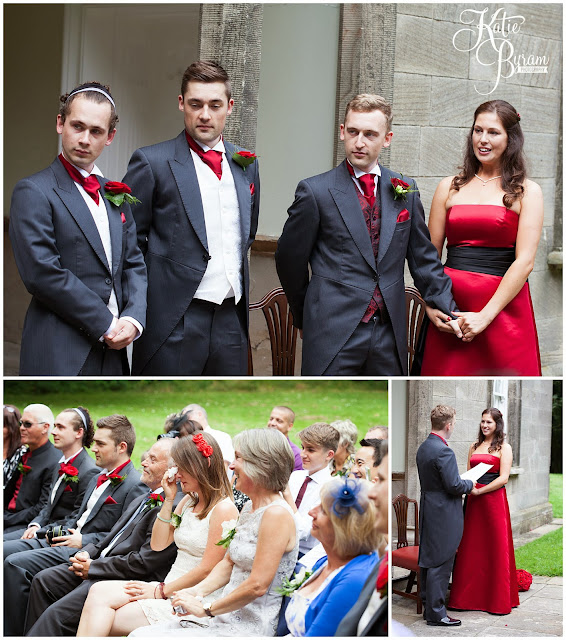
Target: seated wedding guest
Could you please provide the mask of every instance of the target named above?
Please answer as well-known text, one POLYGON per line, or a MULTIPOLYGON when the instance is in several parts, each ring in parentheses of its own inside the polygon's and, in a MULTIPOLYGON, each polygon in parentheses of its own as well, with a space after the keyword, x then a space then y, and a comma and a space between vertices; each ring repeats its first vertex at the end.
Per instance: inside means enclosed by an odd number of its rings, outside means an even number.
POLYGON ((285 406, 277 406, 272 409, 267 426, 270 428, 275 428, 281 432, 288 440, 295 457, 295 463, 294 470, 302 470, 303 468, 301 456, 301 451, 298 446, 293 443, 289 438, 289 433, 293 426, 295 418, 295 414, 293 410, 285 406))
POLYGON ((177 633, 202 636, 274 636, 282 598, 276 591, 284 579, 290 577, 296 562, 298 544, 295 524, 290 508, 280 495, 287 484, 295 460, 287 440, 273 429, 246 430, 234 437, 235 459, 231 466, 237 479, 236 486, 250 497, 232 531, 224 538, 229 542, 228 553, 203 581, 193 587, 179 591, 173 597, 171 603, 174 607, 182 606, 187 612, 200 619, 198 623, 185 619, 187 614, 177 614, 180 622, 141 628, 133 632, 133 636, 158 636, 177 633), (225 585, 220 598, 212 595, 225 585), (203 627, 203 621, 210 617, 208 628, 203 627))
POLYGON ((381 461, 382 456, 381 451, 381 443, 384 441, 374 438, 365 438, 360 441, 360 447, 355 454, 349 477, 362 478, 366 479, 371 482, 375 482, 377 477, 377 469, 381 461))
POLYGON ((358 436, 357 426, 348 419, 343 420, 339 420, 329 423, 340 433, 340 441, 334 457, 330 463, 331 475, 347 476, 353 464, 353 456, 358 436))
POLYGON ((34 575, 43 569, 65 562, 79 549, 91 542, 97 542, 105 537, 129 506, 132 500, 145 492, 145 486, 139 482, 139 475, 130 459, 135 443, 135 432, 133 426, 125 416, 111 415, 98 420, 92 448, 97 463, 103 470, 101 474, 93 477, 83 497, 81 505, 65 520, 48 525, 54 529, 52 538, 20 540, 12 540, 4 542, 4 577, 14 588, 4 590, 4 611, 10 611, 12 615, 4 617, 5 635, 22 635, 25 613, 31 581, 34 575), (64 531, 57 531, 60 526, 64 531))
POLYGON ((188 405, 183 408, 182 413, 201 424, 205 433, 208 433, 214 437, 218 443, 223 454, 226 467, 228 468, 230 464, 234 459, 234 449, 231 436, 227 433, 210 427, 206 410, 202 406, 193 403, 188 405))
POLYGON ((53 425, 53 415, 49 407, 43 404, 30 404, 24 410, 20 422, 20 442, 28 448, 23 454, 16 473, 12 477, 9 487, 5 490, 4 517, 4 533, 16 530, 26 526, 41 510, 47 503, 49 496, 52 473, 57 466, 60 455, 49 439, 50 430, 53 425))
MULTIPOLYGON (((356 602, 345 616, 338 627, 335 636, 387 636, 388 632, 387 622, 388 610, 387 587, 389 555, 389 549, 380 549, 380 562, 373 567, 368 576, 356 602)), ((368 498, 374 503, 376 516, 374 522, 374 527, 377 534, 383 539, 387 536, 388 530, 389 506, 389 481, 388 440, 383 440, 381 447, 382 458, 378 468, 377 479, 371 486, 368 493, 368 498)))
POLYGON ((179 438, 188 435, 192 435, 199 431, 203 431, 202 425, 196 421, 189 418, 188 414, 180 413, 168 415, 164 428, 164 433, 158 435, 157 439, 165 437, 179 438))
POLYGON ((92 445, 94 434, 94 425, 87 409, 83 407, 64 409, 55 419, 52 434, 54 445, 61 453, 58 467, 54 468, 51 482, 48 502, 28 526, 4 535, 4 540, 12 540, 20 538, 27 540, 46 536, 44 525, 66 519, 80 504, 91 478, 100 471, 86 450, 92 445))
MULTIPOLYGON (((152 528, 162 504, 163 492, 161 485, 163 476, 171 462, 170 451, 176 440, 167 438, 158 441, 150 448, 142 465, 143 470, 141 480, 149 491, 133 500, 105 538, 96 544, 88 544, 70 559, 71 566, 66 562, 39 572, 32 581, 25 627, 26 636, 74 636, 77 630, 83 606, 90 589, 97 582, 130 579, 162 581, 169 570, 177 552, 176 546, 171 544, 160 552, 151 549, 152 528)), ((173 505, 181 499, 182 494, 178 491, 173 505)))
POLYGON ((313 535, 323 544, 326 554, 313 573, 293 594, 286 612, 287 624, 292 636, 332 636, 344 616, 356 602, 367 577, 379 560, 375 551, 378 540, 378 534, 374 526, 376 515, 375 507, 368 498, 368 486, 366 482, 352 479, 334 478, 321 487, 320 504, 311 510, 313 535))
MULTIPOLYGON (((164 582, 118 581, 99 583, 91 588, 82 613, 77 636, 115 636, 126 635, 138 627, 177 620, 169 599, 176 591, 193 586, 203 580, 225 555, 226 548, 218 543, 222 538, 223 523, 237 519, 238 512, 234 504, 219 445, 211 435, 202 433, 176 440, 171 451, 172 460, 178 471, 171 478, 166 471, 162 483, 165 499, 153 527, 151 546, 154 551, 159 551, 169 546, 173 540, 178 548, 177 557, 164 582), (172 506, 177 491, 176 480, 180 483, 182 491, 186 494, 173 513, 172 506)), ((211 598, 219 597, 221 593, 213 593, 211 598)))
POLYGON ((299 558, 317 544, 317 540, 311 535, 312 519, 308 512, 320 502, 320 487, 332 477, 329 465, 335 454, 340 438, 339 432, 329 424, 320 422, 313 424, 299 432, 298 436, 301 440, 303 449, 301 456, 303 461, 304 470, 292 472, 289 483, 283 495, 295 513, 295 518, 299 540, 299 558))
MULTIPOLYGON (((20 423, 21 413, 15 405, 5 404, 3 408, 4 418, 3 441, 3 452, 4 490, 6 490, 7 485, 16 472, 22 456, 27 449, 21 445, 20 438, 20 423)), ((4 501, 11 499, 11 495, 7 497, 5 493, 4 501)))
POLYGON ((388 427, 386 426, 377 425, 370 428, 366 433, 364 437, 366 439, 371 439, 388 440, 388 427))

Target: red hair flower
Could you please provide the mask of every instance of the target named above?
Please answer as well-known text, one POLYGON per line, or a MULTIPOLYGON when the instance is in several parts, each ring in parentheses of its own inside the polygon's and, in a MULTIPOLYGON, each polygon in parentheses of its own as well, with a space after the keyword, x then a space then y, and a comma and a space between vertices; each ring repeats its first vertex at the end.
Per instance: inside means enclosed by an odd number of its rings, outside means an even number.
POLYGON ((203 433, 198 433, 192 436, 192 441, 196 444, 197 448, 204 458, 209 458, 213 453, 213 447, 207 443, 202 434, 203 433))

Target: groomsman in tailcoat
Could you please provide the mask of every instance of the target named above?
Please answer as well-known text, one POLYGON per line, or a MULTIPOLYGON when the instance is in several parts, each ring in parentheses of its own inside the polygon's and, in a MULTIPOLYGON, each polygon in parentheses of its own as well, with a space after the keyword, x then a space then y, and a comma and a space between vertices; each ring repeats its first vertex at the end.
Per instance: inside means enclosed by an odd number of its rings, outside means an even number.
POLYGON ((112 415, 98 420, 92 451, 95 455, 97 464, 103 469, 102 473, 93 477, 83 497, 82 503, 66 520, 50 524, 54 526, 61 525, 69 534, 52 538, 52 544, 45 538, 11 540, 4 542, 4 582, 11 587, 4 590, 4 635, 22 635, 30 586, 33 576, 43 569, 68 561, 77 551, 90 543, 95 543, 103 539, 128 508, 133 500, 145 492, 146 488, 140 481, 140 476, 130 459, 135 443, 135 431, 126 416, 112 415))
POLYGON ((462 536, 464 523, 462 503, 462 495, 470 493, 474 486, 472 480, 463 480, 459 474, 455 454, 447 443, 454 429, 455 423, 455 410, 451 407, 438 405, 431 412, 431 433, 418 449, 416 459, 421 489, 419 521, 420 544, 418 560, 421 578, 421 594, 424 610, 424 618, 430 626, 460 626, 462 621, 446 616, 445 598, 456 552, 462 536))
POLYGON ((340 137, 344 144, 346 160, 335 169, 300 182, 278 245, 276 256, 277 271, 291 308, 295 325, 303 331, 302 375, 407 375, 407 343, 404 268, 406 259, 417 287, 433 311, 435 326, 459 334, 456 321, 453 327, 448 324, 456 307, 451 294, 451 281, 445 274, 425 223, 423 209, 415 182, 378 164, 379 153, 391 143, 392 107, 379 95, 361 94, 352 99, 346 108, 344 123, 340 125, 340 137))
POLYGON ((10 211, 10 237, 18 270, 27 289, 32 296, 23 327, 20 361, 20 375, 45 376, 106 375, 113 376, 129 373, 125 347, 142 332, 145 321, 147 279, 143 257, 137 246, 135 227, 128 202, 131 198, 127 186, 108 182, 94 163, 114 138, 118 118, 109 87, 90 81, 61 96, 61 105, 57 120, 57 133, 61 136, 62 152, 47 169, 18 182, 13 192, 10 211), (114 196, 121 205, 106 198, 114 188, 114 196))
POLYGON ((146 332, 134 345, 132 371, 137 375, 247 375, 249 276, 247 253, 256 234, 259 208, 259 177, 257 161, 251 152, 239 150, 221 136, 233 106, 229 79, 224 69, 212 61, 199 61, 189 65, 183 76, 178 106, 184 117, 184 129, 175 139, 139 149, 132 155, 125 178, 141 201, 134 209, 139 245, 145 257, 148 273, 148 303, 146 332))

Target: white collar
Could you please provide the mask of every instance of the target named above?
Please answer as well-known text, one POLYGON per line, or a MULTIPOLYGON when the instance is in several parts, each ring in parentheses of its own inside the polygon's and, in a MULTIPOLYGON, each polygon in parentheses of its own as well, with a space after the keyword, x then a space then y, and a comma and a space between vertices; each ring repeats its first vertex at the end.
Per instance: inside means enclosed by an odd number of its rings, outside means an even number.
POLYGON ((378 163, 376 163, 375 167, 368 172, 366 172, 357 168, 352 165, 347 161, 350 165, 352 168, 354 172, 354 176, 358 179, 363 175, 367 173, 379 176, 380 177, 381 176, 381 172, 380 167, 378 163))

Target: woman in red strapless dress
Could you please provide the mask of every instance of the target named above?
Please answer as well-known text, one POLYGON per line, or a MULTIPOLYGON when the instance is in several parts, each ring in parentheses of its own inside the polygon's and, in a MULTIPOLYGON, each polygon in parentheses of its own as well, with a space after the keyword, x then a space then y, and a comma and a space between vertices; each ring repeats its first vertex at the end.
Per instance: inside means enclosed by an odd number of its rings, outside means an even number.
POLYGON ((460 310, 457 314, 463 335, 460 340, 445 326, 450 317, 436 309, 426 308, 431 322, 426 336, 421 374, 429 376, 480 375, 541 376, 540 358, 536 328, 527 278, 532 270, 543 224, 543 201, 540 186, 526 178, 520 117, 509 103, 498 99, 479 105, 474 115, 474 123, 469 133, 462 171, 459 175, 443 179, 434 194, 429 221, 431 238, 440 255, 447 238, 447 256, 445 270, 452 280, 454 299, 460 310))
POLYGON ((492 465, 491 469, 479 479, 478 483, 466 500, 466 506, 463 537, 460 543, 453 570, 453 578, 448 607, 452 609, 485 611, 496 614, 507 614, 519 604, 517 579, 509 509, 505 489, 512 463, 512 451, 510 445, 504 442, 502 413, 497 409, 492 408, 484 410, 477 442, 470 447, 468 469, 482 462, 492 465))

